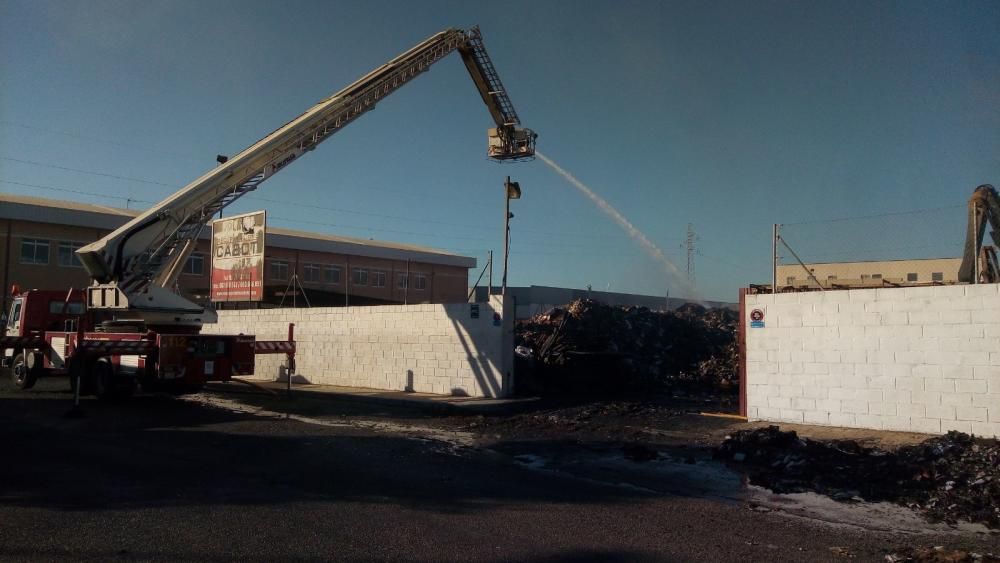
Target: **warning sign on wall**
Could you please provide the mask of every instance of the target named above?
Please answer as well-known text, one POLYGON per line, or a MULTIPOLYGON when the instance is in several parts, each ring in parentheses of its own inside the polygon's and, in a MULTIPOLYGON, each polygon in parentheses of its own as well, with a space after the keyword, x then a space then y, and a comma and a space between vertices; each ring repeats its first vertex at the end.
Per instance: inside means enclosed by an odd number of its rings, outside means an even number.
POLYGON ((265 210, 216 220, 212 222, 211 301, 260 301, 263 296, 265 232, 265 210))
POLYGON ((760 309, 753 309, 750 313, 750 318, 751 322, 750 324, 751 328, 765 328, 764 317, 764 311, 760 309))

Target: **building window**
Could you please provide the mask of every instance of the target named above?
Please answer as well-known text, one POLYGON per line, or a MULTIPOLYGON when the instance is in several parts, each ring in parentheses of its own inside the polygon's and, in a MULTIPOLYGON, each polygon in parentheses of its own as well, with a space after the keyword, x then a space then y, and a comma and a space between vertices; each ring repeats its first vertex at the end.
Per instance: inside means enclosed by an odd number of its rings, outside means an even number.
POLYGON ((270 276, 272 280, 280 281, 284 281, 288 280, 289 272, 289 263, 286 261, 281 261, 275 260, 270 262, 270 276))
POLYGON ((408 277, 406 273, 398 273, 397 276, 397 289, 407 289, 408 283, 408 277))
POLYGON ((20 262, 24 264, 48 265, 49 261, 49 253, 50 241, 42 239, 22 239, 21 244, 21 257, 20 262))
POLYGON ((790 285, 794 284, 796 278, 794 276, 790 276, 786 278, 786 285, 790 285))
POLYGON ((357 268, 352 269, 352 284, 357 285, 363 286, 368 284, 368 270, 357 268))
POLYGON ((414 276, 414 288, 417 290, 426 290, 427 286, 427 275, 418 274, 414 276))
POLYGON ((943 273, 941 272, 936 272, 932 273, 932 281, 943 281, 943 273))
POLYGON ((372 287, 385 287, 386 283, 386 272, 382 271, 372 270, 371 275, 372 287))
POLYGON ((205 255, 201 253, 193 253, 188 258, 182 271, 183 274, 200 276, 204 275, 205 269, 205 255))
POLYGON ((828 281, 833 281, 837 280, 837 276, 835 275, 828 275, 827 278, 828 281))
POLYGON ((916 273, 907 273, 907 277, 906 278, 908 282, 914 282, 918 281, 918 274, 916 273))
POLYGON ((872 274, 871 277, 874 280, 878 280, 882 279, 882 275, 880 274, 872 274))
POLYGON ((323 267, 323 282, 330 284, 339 284, 341 281, 341 268, 337 266, 328 265, 323 267))
POLYGON ((308 282, 319 283, 321 280, 321 275, 322 267, 320 264, 312 263, 305 263, 303 267, 303 281, 308 282))
POLYGON ((58 265, 64 267, 74 267, 81 268, 82 264, 79 260, 75 251, 83 246, 81 243, 69 242, 61 241, 63 242, 59 242, 58 251, 58 265))

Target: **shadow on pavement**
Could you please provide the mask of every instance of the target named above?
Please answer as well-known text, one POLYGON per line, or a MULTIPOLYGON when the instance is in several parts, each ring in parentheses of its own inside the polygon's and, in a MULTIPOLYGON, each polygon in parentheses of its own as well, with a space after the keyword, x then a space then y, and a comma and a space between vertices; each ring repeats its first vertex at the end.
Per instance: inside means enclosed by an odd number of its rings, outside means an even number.
POLYGON ((329 428, 285 420, 266 419, 156 396, 142 396, 124 404, 110 405, 87 400, 84 419, 67 419, 62 416, 71 403, 63 396, 40 394, 27 399, 0 394, 0 439, 5 445, 5 462, 0 465, 0 505, 82 511, 171 506, 248 505, 286 504, 304 501, 390 503, 421 510, 448 512, 475 511, 508 502, 526 501, 548 503, 611 503, 642 495, 630 490, 568 483, 524 470, 477 450, 457 450, 447 442, 399 437, 351 428, 329 428))

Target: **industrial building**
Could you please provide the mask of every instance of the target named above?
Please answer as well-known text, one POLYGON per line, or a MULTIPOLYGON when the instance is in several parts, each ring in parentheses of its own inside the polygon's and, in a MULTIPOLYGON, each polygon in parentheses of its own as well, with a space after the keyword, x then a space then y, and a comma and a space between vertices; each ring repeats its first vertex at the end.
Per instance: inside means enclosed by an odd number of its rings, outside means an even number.
MULTIPOLYGON (((266 236, 264 300, 259 306, 290 305, 304 306, 307 299, 312 306, 467 302, 468 270, 476 266, 476 259, 426 247, 269 227, 266 236)), ((23 289, 53 289, 82 288, 90 285, 90 277, 76 257, 75 250, 106 235, 138 215, 141 211, 104 206, 0 193, 0 262, 5 293, 15 283, 23 289)), ((187 261, 178 282, 178 290, 202 303, 209 299, 210 253, 209 229, 205 229, 195 251, 187 261)), ((242 303, 227 303, 227 307, 250 306, 242 303)))
POLYGON ((916 285, 951 284, 957 283, 961 258, 936 258, 926 259, 821 263, 780 265, 775 269, 778 287, 795 289, 817 288, 817 282, 828 288, 847 288, 916 285))

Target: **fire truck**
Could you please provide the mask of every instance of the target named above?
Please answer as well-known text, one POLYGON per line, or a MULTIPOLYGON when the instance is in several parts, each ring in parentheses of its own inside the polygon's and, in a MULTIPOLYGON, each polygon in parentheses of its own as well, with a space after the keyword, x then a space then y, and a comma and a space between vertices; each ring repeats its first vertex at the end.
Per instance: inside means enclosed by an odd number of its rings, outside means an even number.
POLYGON ((124 398, 130 396, 139 383, 146 389, 160 389, 175 392, 195 391, 208 381, 227 381, 233 376, 253 374, 255 353, 286 353, 289 368, 294 369, 295 342, 290 332, 288 341, 256 341, 253 335, 203 335, 189 327, 171 329, 162 333, 131 320, 118 320, 108 312, 86 309, 85 291, 72 289, 67 292, 45 290, 15 291, 1 343, 4 349, 3 363, 10 371, 13 383, 22 390, 32 388, 40 376, 69 375, 73 391, 79 383, 81 395, 93 394, 101 398, 124 398))
POLYGON ((323 100, 231 158, 218 157, 219 165, 104 237, 75 251, 93 281, 90 287, 59 292, 39 290, 16 291, 0 343, 2 361, 17 387, 28 389, 42 376, 68 374, 75 391, 108 399, 131 396, 137 386, 191 391, 210 381, 226 381, 235 376, 253 374, 255 354, 268 353, 285 354, 288 373, 294 372, 295 338, 290 324, 288 340, 261 342, 252 335, 201 335, 201 325, 218 320, 213 307, 191 301, 176 290, 176 280, 212 216, 244 195, 257 189, 265 180, 289 166, 453 51, 458 51, 496 126, 488 129, 487 157, 497 161, 514 161, 534 158, 536 133, 523 127, 487 52, 478 27, 465 30, 452 28, 439 32, 323 100))

